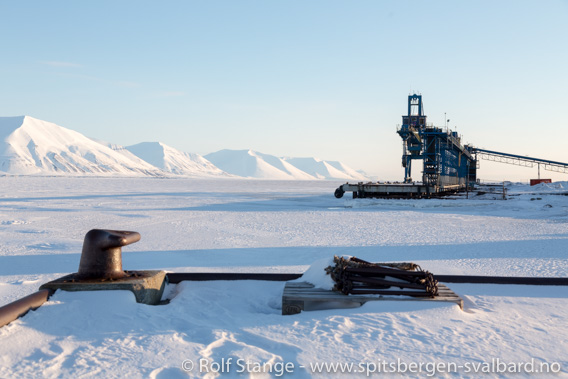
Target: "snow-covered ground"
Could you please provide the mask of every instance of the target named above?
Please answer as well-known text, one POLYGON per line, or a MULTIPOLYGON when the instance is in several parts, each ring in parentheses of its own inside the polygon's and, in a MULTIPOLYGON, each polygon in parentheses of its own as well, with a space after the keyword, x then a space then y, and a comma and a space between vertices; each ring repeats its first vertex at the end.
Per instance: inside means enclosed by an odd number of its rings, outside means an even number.
MULTIPOLYGON (((315 261, 338 255, 353 255, 371 261, 411 261, 436 274, 453 274, 568 277, 568 183, 509 187, 510 200, 406 200, 336 199, 332 193, 340 183, 325 181, 273 181, 221 179, 30 177, 0 177, 0 306, 37 290, 41 284, 77 270, 84 233, 94 228, 140 231, 142 240, 123 249, 124 269, 160 269, 175 271, 303 272, 315 261)), ((479 377, 474 371, 491 371, 483 377, 550 377, 532 372, 546 367, 564 377, 568 371, 568 287, 449 284, 466 302, 463 312, 457 305, 386 301, 370 302, 358 308, 311 311, 292 316, 281 316, 281 297, 284 283, 251 281, 185 282, 167 287, 170 305, 156 306, 137 304, 129 291, 67 293, 58 291, 43 307, 0 329, 0 377, 141 377, 164 378, 214 376, 220 371, 226 376, 274 377, 285 371, 284 377, 365 377, 368 371, 405 371, 404 376, 423 377, 436 372, 436 376, 479 377), (343 368, 317 365, 343 364, 343 368)))

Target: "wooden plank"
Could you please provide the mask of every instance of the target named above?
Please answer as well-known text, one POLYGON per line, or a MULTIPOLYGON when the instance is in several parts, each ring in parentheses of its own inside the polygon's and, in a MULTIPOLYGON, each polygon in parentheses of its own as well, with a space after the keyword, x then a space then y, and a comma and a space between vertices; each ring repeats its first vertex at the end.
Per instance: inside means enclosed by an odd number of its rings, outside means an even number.
POLYGON ((288 282, 284 289, 282 299, 282 315, 298 314, 305 309, 305 302, 337 302, 364 303, 368 301, 378 301, 382 300, 399 301, 435 301, 452 302, 458 304, 463 310, 463 300, 455 293, 445 285, 440 283, 438 285, 438 296, 434 297, 417 297, 393 295, 346 295, 336 292, 319 288, 315 288, 312 284, 305 282, 288 282))

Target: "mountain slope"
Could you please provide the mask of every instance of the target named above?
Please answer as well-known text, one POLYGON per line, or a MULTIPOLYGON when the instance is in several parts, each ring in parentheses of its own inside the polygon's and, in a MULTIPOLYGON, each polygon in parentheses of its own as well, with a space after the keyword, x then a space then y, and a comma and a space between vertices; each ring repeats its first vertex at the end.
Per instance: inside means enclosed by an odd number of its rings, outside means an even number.
POLYGON ((203 157, 197 154, 185 153, 158 142, 147 142, 127 147, 92 139, 72 130, 28 116, 0 117, 0 173, 19 175, 72 175, 135 176, 164 176, 205 177, 209 178, 238 176, 249 178, 288 180, 312 180, 321 179, 366 180, 364 176, 339 162, 322 161, 314 158, 282 158, 250 150, 222 150, 203 157))
POLYGON ((299 169, 319 179, 334 179, 357 180, 363 181, 368 180, 368 178, 351 168, 337 161, 324 161, 314 158, 289 158, 287 157, 282 159, 293 165, 299 169))
POLYGON ((281 158, 271 155, 261 153, 251 150, 222 150, 205 156, 205 158, 221 169, 231 174, 251 178, 271 179, 306 180, 324 179, 339 180, 349 180, 366 181, 368 178, 349 167, 339 162, 329 161, 323 161, 313 158, 281 158))
POLYGON ((224 172, 203 157, 197 154, 183 152, 159 142, 144 142, 124 148, 136 156, 168 173, 185 176, 208 177, 229 177, 230 175, 224 172))
POLYGON ((231 150, 225 149, 205 156, 206 159, 225 172, 235 175, 250 178, 269 179, 292 180, 313 180, 315 178, 290 164, 278 157, 249 150, 231 150))
POLYGON ((11 174, 66 175, 93 175, 150 176, 163 176, 162 172, 155 167, 134 156, 127 156, 97 142, 75 131, 44 121, 27 116, 17 117, 0 117, 0 171, 11 174))

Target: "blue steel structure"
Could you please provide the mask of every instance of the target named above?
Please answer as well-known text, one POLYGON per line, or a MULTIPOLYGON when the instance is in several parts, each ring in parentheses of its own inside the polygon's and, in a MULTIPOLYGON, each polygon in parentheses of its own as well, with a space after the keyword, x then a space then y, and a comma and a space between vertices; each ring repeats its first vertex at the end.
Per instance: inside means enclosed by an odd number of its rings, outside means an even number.
POLYGON ((405 183, 412 183, 411 171, 413 160, 423 160, 422 182, 425 186, 439 188, 455 187, 464 188, 468 185, 476 182, 477 163, 471 147, 461 144, 461 139, 455 131, 444 129, 427 124, 421 95, 413 94, 408 97, 408 114, 402 117, 402 125, 397 131, 403 141, 403 151, 402 164, 405 169, 405 183))
POLYGON ((402 166, 406 169, 404 183, 366 183, 360 182, 356 184, 345 183, 337 188, 334 194, 336 198, 341 198, 345 192, 353 192, 353 198, 377 197, 382 198, 424 198, 444 196, 474 187, 477 181, 478 158, 530 167, 538 165, 540 179, 540 166, 547 170, 568 173, 568 163, 559 162, 487 150, 461 144, 461 139, 457 132, 427 124, 421 95, 413 94, 408 97, 408 114, 402 116, 402 126, 396 130, 403 142, 402 166), (422 180, 417 182, 412 179, 411 173, 413 160, 422 160, 422 180))

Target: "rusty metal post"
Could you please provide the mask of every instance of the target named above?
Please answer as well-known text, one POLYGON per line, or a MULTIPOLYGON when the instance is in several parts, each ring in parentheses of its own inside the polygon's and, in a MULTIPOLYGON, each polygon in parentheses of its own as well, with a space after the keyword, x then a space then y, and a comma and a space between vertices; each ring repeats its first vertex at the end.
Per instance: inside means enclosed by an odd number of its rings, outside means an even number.
POLYGON ((140 240, 141 236, 138 232, 109 230, 93 229, 85 235, 77 278, 84 279, 117 279, 125 277, 125 273, 122 268, 122 262, 121 247, 134 243, 140 240))
POLYGON ((37 309, 38 308, 49 299, 53 291, 48 289, 42 289, 32 294, 8 304, 4 306, 0 307, 0 328, 6 325, 27 313, 28 311, 37 309))
POLYGON ((155 270, 122 271, 122 247, 136 242, 140 240, 140 234, 132 231, 127 231, 92 229, 85 236, 78 272, 57 279, 43 284, 40 288, 69 291, 130 290, 135 296, 137 302, 151 305, 155 305, 160 303, 165 285, 165 271, 155 270))

